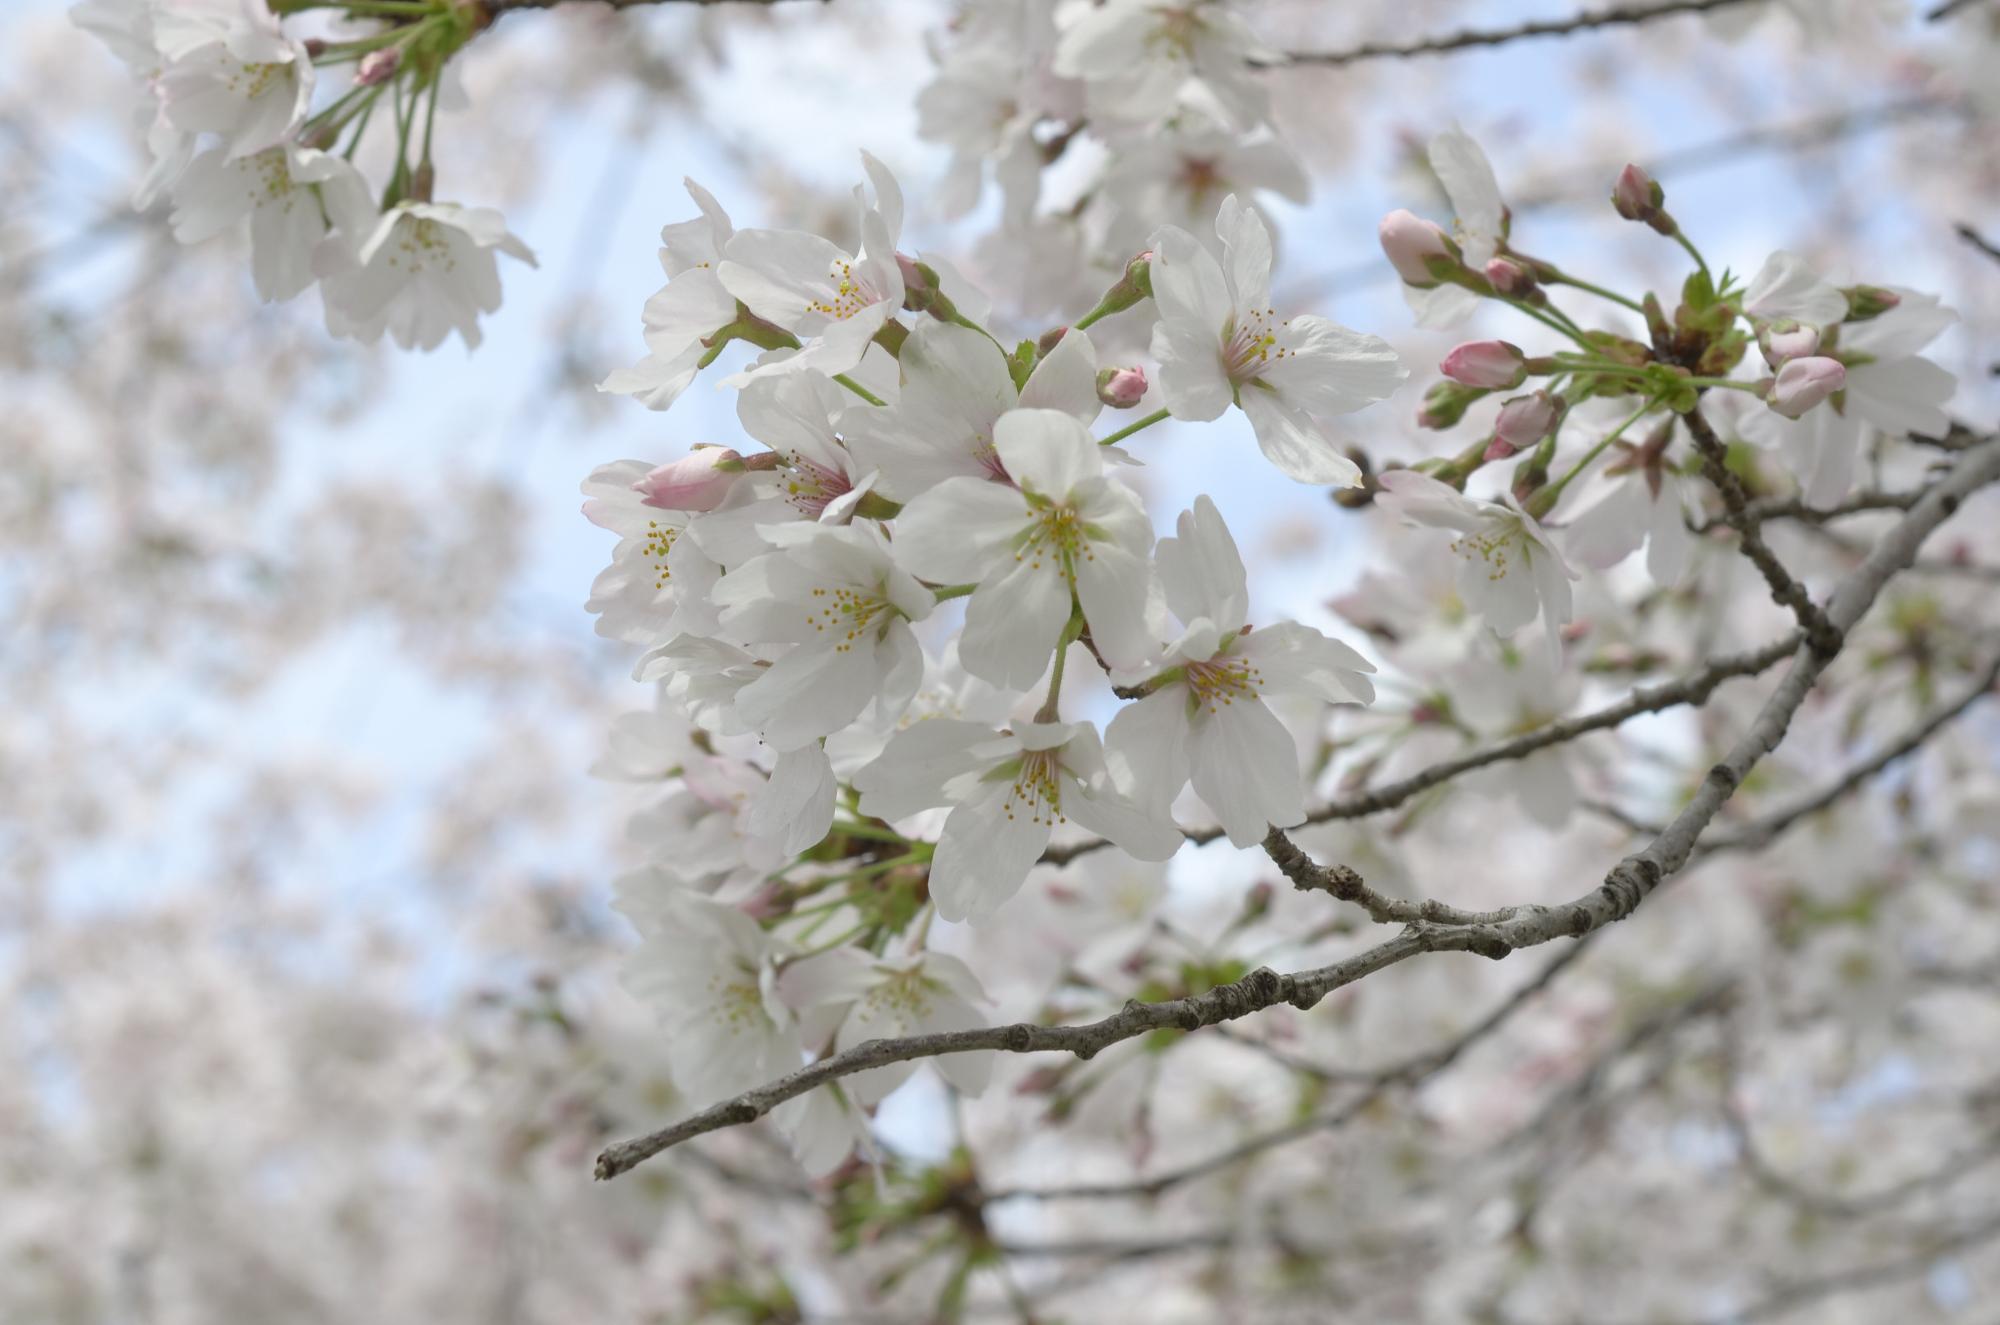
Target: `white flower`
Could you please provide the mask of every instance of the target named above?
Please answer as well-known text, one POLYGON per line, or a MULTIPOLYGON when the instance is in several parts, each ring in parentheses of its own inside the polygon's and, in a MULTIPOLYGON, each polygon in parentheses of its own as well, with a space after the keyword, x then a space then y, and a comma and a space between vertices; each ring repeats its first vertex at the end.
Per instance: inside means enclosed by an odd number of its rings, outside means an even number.
POLYGON ((648 891, 622 891, 616 905, 639 927, 643 940, 624 965, 620 983, 655 1011, 668 1037, 668 1061, 676 1084, 695 1101, 711 1101, 789 1073, 800 1066, 802 1049, 796 1019, 778 996, 776 960, 784 950, 749 917, 734 908, 678 891, 655 897, 648 891))
POLYGON ((292 298, 313 282, 315 254, 334 223, 367 210, 366 182, 350 163, 335 155, 287 144, 246 156, 232 156, 218 147, 193 159, 174 186, 171 222, 177 241, 196 244, 249 219, 253 279, 260 297, 269 302, 292 298))
POLYGON ((862 813, 894 821, 942 805, 952 806, 939 837, 930 872, 930 893, 941 917, 954 921, 989 915, 1018 891, 1058 823, 1071 821, 1105 837, 1139 859, 1164 860, 1176 851, 1182 836, 1165 815, 1133 804, 1109 779, 1097 730, 1088 724, 1026 723, 999 734, 979 723, 937 718, 920 722, 893 736, 880 757, 853 775, 862 813))
POLYGON ((710 193, 691 179, 682 182, 702 215, 663 227, 658 257, 669 282, 646 301, 643 317, 648 355, 632 367, 612 372, 599 386, 599 390, 634 396, 650 409, 665 410, 693 380, 708 349, 702 342, 737 318, 737 301, 722 285, 717 272, 722 251, 734 233, 728 216, 710 193))
MULTIPOLYGON (((778 983, 785 1000, 817 1020, 823 1009, 840 1012, 834 1052, 843 1052, 871 1039, 886 1039, 978 1028, 987 1024, 975 1005, 987 999, 974 973, 960 959, 935 951, 907 952, 893 949, 879 957, 855 947, 841 947, 789 964, 778 983)), ((914 1073, 917 1063, 905 1062, 858 1073, 842 1081, 844 1092, 863 1108, 873 1107, 914 1073)), ((963 1094, 975 1096, 984 1091, 991 1074, 991 1053, 941 1055, 930 1060, 949 1083, 963 1094)))
POLYGON ((1289 827, 1304 821, 1303 787, 1295 742, 1264 700, 1298 695, 1329 703, 1371 703, 1375 692, 1364 674, 1375 669, 1353 649, 1301 624, 1288 622, 1246 631, 1248 597, 1245 570, 1236 546, 1212 501, 1204 495, 1178 520, 1179 537, 1160 540, 1155 556, 1169 605, 1185 627, 1183 635, 1153 669, 1172 678, 1119 713, 1106 731, 1107 759, 1118 782, 1142 789, 1143 798, 1164 813, 1189 779, 1237 846, 1255 846, 1272 826, 1289 827))
POLYGON ((730 564, 764 552, 766 527, 802 521, 844 525, 860 501, 875 485, 876 471, 850 448, 847 438, 866 425, 866 418, 881 411, 865 404, 819 372, 804 372, 750 382, 739 395, 737 412, 744 431, 776 452, 777 468, 749 473, 738 483, 726 508, 702 523, 697 535, 708 554, 730 564))
POLYGON ((1898 305, 1866 321, 1839 324, 1823 342, 1820 350, 1846 366, 1845 386, 1831 401, 1793 420, 1760 405, 1749 409, 1736 400, 1719 401, 1718 416, 1734 420, 1739 436, 1756 445, 1777 447, 1799 483, 1803 499, 1812 506, 1836 503, 1850 489, 1866 423, 1891 436, 1943 432, 1950 424, 1943 407, 1956 389, 1953 374, 1917 354, 1956 320, 1958 314, 1942 305, 1936 296, 1898 289, 1898 305))
POLYGON ((837 784, 829 759, 819 744, 811 742, 798 749, 780 752, 764 787, 751 799, 747 827, 758 840, 772 843, 785 857, 795 856, 822 841, 830 829, 835 812, 837 784))
POLYGON ((1234 402, 1245 411, 1265 456, 1288 476, 1305 483, 1355 485, 1360 471, 1321 430, 1313 416, 1345 414, 1387 397, 1408 375, 1388 343, 1309 314, 1276 323, 1270 302, 1271 240, 1262 218, 1232 195, 1223 201, 1216 223, 1226 267, 1187 232, 1168 226, 1157 237, 1150 277, 1161 316, 1151 340, 1166 406, 1178 418, 1201 421, 1216 419, 1234 402))
POLYGON ((1267 112, 1268 97, 1249 61, 1271 57, 1242 22, 1221 0, 1110 0, 1102 5, 1082 9, 1061 34, 1055 57, 1056 72, 1086 81, 1089 113, 1095 118, 1143 122, 1161 119, 1174 111, 1192 82, 1199 85, 1243 127, 1262 120, 1267 112))
MULTIPOLYGON (((1436 134, 1429 147, 1429 162, 1454 211, 1453 238, 1458 245, 1465 265, 1477 273, 1497 254, 1507 235, 1508 214, 1488 158, 1474 139, 1457 128, 1436 134)), ((1403 293, 1421 328, 1445 328, 1464 321, 1478 305, 1480 297, 1460 286, 1446 283, 1422 288, 1405 283, 1403 293)))
POLYGON ((600 615, 596 632, 609 637, 650 646, 681 631, 707 635, 714 628, 714 608, 708 596, 721 570, 693 538, 683 537, 696 515, 645 506, 636 486, 653 467, 640 460, 623 460, 596 468, 581 486, 587 499, 582 511, 590 521, 619 535, 610 564, 594 581, 587 610, 600 615))
POLYGON ((1818 328, 1838 323, 1848 314, 1848 301, 1841 291, 1826 281, 1797 254, 1782 250, 1772 253, 1743 292, 1742 311, 1757 322, 1768 322, 1789 319, 1818 328))
MULTIPOLYGON (((1579 684, 1575 671, 1560 667, 1545 648, 1535 645, 1500 656, 1475 656, 1456 669, 1450 689, 1455 713, 1474 729, 1496 738, 1537 729, 1563 717, 1578 698, 1579 684)), ((1576 795, 1570 764, 1573 745, 1557 744, 1522 757, 1471 771, 1465 785, 1486 795, 1510 795, 1538 825, 1553 830, 1561 828, 1574 810, 1576 795)))
POLYGON ((1833 354, 1848 367, 1842 406, 1891 436, 1900 437, 1910 433, 1943 434, 1950 422, 1942 407, 1951 398, 1957 382, 1953 374, 1918 354, 1958 319, 1957 312, 1942 305, 1938 296, 1890 286, 1901 302, 1873 318, 1841 326, 1833 354))
POLYGON ((895 522, 896 557, 912 572, 938 584, 977 584, 968 604, 959 655, 968 671, 1000 685, 1025 690, 1041 676, 1070 616, 1072 599, 1079 604, 1099 652, 1115 667, 1134 667, 1156 647, 1147 622, 1151 528, 1136 496, 1104 475, 1098 446, 1075 417, 1052 410, 1020 409, 1002 416, 994 426, 994 444, 1006 471, 1019 486, 969 476, 948 479, 910 502, 895 522))
POLYGON ((221 23, 213 22, 214 6, 163 7, 155 13, 156 39, 168 61, 155 80, 164 119, 182 133, 217 133, 229 157, 243 157, 280 144, 303 120, 311 100, 314 68, 303 44, 284 35, 277 19, 260 0, 245 0, 238 13, 221 23))
POLYGON ((642 847, 660 875, 734 905, 755 894, 771 872, 786 864, 791 854, 768 833, 759 831, 758 805, 768 797, 768 776, 752 764, 734 757, 702 754, 687 759, 680 769, 680 785, 655 805, 631 817, 627 835, 642 847))
POLYGON ((954 44, 941 60, 935 77, 918 93, 915 103, 918 137, 950 147, 954 155, 936 204, 946 217, 962 216, 978 202, 989 160, 1002 194, 1002 224, 1011 227, 1030 218, 1039 195, 1044 150, 1033 134, 1040 122, 1078 120, 1082 111, 1081 88, 1050 75, 1048 66, 1056 38, 1053 0, 993 0, 962 12, 953 24, 954 44))
POLYGON ((972 329, 925 318, 904 342, 899 360, 905 384, 893 408, 853 410, 846 429, 851 444, 879 469, 878 488, 888 497, 907 502, 952 477, 1007 478, 993 441, 995 423, 1003 414, 1020 407, 1059 410, 1088 425, 1102 409, 1096 390, 1097 356, 1088 335, 1072 329, 1063 335, 1017 393, 1002 352, 989 338, 972 329))
POLYGON ((1121 236, 1128 221, 1138 227, 1127 247, 1135 249, 1164 222, 1198 232, 1208 228, 1221 199, 1232 194, 1249 201, 1265 190, 1301 204, 1309 198, 1309 181, 1295 154, 1268 131, 1248 140, 1198 122, 1195 127, 1147 136, 1117 151, 1104 177, 1103 192, 1119 207, 1121 236))
POLYGON ((327 325, 332 334, 373 342, 386 331, 401 348, 435 349, 455 329, 470 349, 480 343, 479 314, 496 311, 502 302, 496 252, 536 265, 532 251, 506 229, 501 213, 489 208, 466 208, 453 204, 404 201, 382 214, 348 260, 332 263, 324 270, 327 325))
POLYGON ((1665 589, 1679 582, 1695 545, 1687 520, 1700 509, 1693 485, 1664 460, 1664 450, 1674 434, 1670 425, 1656 432, 1645 445, 1613 442, 1614 459, 1601 473, 1609 482, 1601 498, 1570 520, 1561 537, 1564 549, 1583 564, 1599 570, 1618 564, 1643 544, 1647 547, 1647 570, 1654 583, 1665 589))
POLYGON ((846 727, 872 702, 889 721, 908 703, 923 675, 923 655, 909 624, 929 615, 935 596, 892 560, 879 526, 802 525, 773 526, 765 531, 778 548, 729 571, 712 591, 722 633, 749 643, 786 644, 792 647, 736 694, 737 713, 778 751, 792 751, 846 727))
POLYGON ((835 376, 859 365, 872 339, 901 306, 905 289, 894 251, 902 223, 903 200, 899 186, 885 166, 864 151, 863 161, 874 187, 875 205, 865 205, 860 188, 855 191, 863 246, 858 254, 849 254, 821 236, 799 231, 754 229, 735 232, 726 245, 718 272, 722 287, 757 315, 797 335, 805 344, 800 354, 768 362, 726 379, 736 386, 758 377, 811 369, 835 376))
POLYGON ((1460 563, 1457 588, 1467 607, 1480 614, 1494 632, 1506 637, 1541 613, 1552 655, 1559 655, 1559 629, 1571 619, 1572 599, 1569 581, 1576 577, 1533 517, 1513 504, 1476 500, 1416 470, 1396 470, 1383 474, 1377 503, 1408 522, 1457 532, 1449 547, 1460 563))

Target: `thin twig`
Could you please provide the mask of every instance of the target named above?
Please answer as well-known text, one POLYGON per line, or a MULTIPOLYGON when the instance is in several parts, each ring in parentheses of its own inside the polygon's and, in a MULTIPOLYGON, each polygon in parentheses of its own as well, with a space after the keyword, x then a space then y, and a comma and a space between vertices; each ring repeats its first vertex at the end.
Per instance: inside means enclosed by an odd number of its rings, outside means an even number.
POLYGON ((1711 12, 1759 0, 1655 0, 1649 3, 1614 9, 1581 13, 1565 19, 1528 21, 1506 28, 1474 29, 1408 42, 1373 42, 1333 51, 1289 52, 1268 63, 1268 67, 1307 65, 1318 67, 1339 67, 1366 61, 1444 54, 1468 49, 1494 47, 1526 39, 1566 36, 1609 27, 1635 25, 1666 17, 1711 12))

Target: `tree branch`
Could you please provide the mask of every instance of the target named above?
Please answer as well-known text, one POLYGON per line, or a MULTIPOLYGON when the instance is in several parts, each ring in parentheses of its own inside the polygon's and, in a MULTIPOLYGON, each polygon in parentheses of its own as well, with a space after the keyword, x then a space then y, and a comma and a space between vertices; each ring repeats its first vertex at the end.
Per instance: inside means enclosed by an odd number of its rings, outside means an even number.
MULTIPOLYGON (((1477 768, 1522 758, 1537 751, 1574 740, 1590 732, 1612 728, 1638 716, 1688 704, 1703 704, 1724 680, 1761 673, 1791 655, 1804 635, 1796 631, 1754 651, 1714 659, 1697 671, 1675 681, 1635 689, 1626 699, 1590 713, 1551 723, 1532 731, 1427 767, 1403 779, 1335 801, 1308 814, 1307 824, 1359 819, 1397 807, 1413 797, 1477 768)), ((1042 863, 1062 864, 1111 844, 1100 838, 1048 849, 1041 858, 1042 863)), ((1220 828, 1210 827, 1189 831, 1188 839, 1200 845, 1223 836, 1220 828)))
POLYGON ((1740 549, 1765 578, 1773 600, 1790 609, 1803 627, 1809 644, 1818 652, 1830 658, 1842 646, 1839 633, 1806 590, 1783 565, 1761 535, 1761 519, 1754 510, 1741 480, 1728 468, 1727 449, 1696 407, 1683 416, 1704 467, 1704 472, 1719 491, 1729 512, 1725 521, 1738 531, 1740 549))
MULTIPOLYGON (((1471 951, 1494 957, 1568 936, 1578 938, 1629 916, 1658 885, 1685 865, 1704 829, 1754 765, 1775 747, 1832 657, 1807 641, 1750 726, 1703 781, 1693 798, 1650 845, 1613 866, 1598 889, 1558 906, 1522 905, 1501 923, 1446 926, 1422 922, 1409 924, 1396 937, 1326 966, 1283 976, 1264 967, 1201 995, 1152 1003, 1129 1002, 1117 1014, 1083 1025, 1055 1026, 1027 1023, 868 1041, 711 1107, 665 1129, 609 1147, 597 1158, 598 1178, 613 1178, 672 1145, 720 1128, 748 1124, 784 1102, 817 1087, 878 1066, 961 1052, 991 1050, 1014 1053, 1064 1051, 1087 1059, 1108 1046, 1158 1029, 1194 1030, 1284 1002, 1309 1009, 1329 993, 1425 951, 1471 951)), ((1891 577, 1909 564, 1926 537, 1954 513, 1965 495, 2000 478, 2000 439, 1969 449, 1947 477, 1934 485, 1835 592, 1824 614, 1839 639, 1863 615, 1891 577)))
POLYGON ((1393 59, 1450 53, 1468 49, 1494 47, 1526 39, 1563 36, 1610 27, 1635 25, 1670 16, 1707 13, 1758 0, 1655 0, 1622 8, 1582 13, 1566 19, 1528 21, 1506 28, 1466 30, 1406 43, 1366 43, 1341 50, 1290 52, 1269 63, 1267 67, 1297 66, 1338 67, 1379 59, 1393 59))

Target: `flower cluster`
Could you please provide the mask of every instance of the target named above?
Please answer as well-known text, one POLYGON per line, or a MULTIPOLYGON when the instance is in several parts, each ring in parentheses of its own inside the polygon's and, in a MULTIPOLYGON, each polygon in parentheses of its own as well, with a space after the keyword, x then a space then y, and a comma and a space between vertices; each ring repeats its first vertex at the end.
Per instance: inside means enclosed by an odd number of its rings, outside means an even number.
POLYGON ((1030 305, 1055 306, 1063 289, 1093 270, 1116 269, 1165 222, 1205 239, 1220 199, 1233 194, 1250 206, 1263 193, 1302 203, 1310 191, 1304 168, 1270 125, 1270 100, 1257 66, 1275 58, 1232 7, 1221 0, 1115 0, 1099 5, 1059 5, 1047 0, 1004 0, 966 8, 941 46, 936 76, 917 98, 918 132, 952 151, 954 164, 939 203, 948 214, 969 211, 980 198, 989 169, 1000 193, 1003 235, 1027 254, 1038 284, 1027 292, 1030 305), (1083 145, 1103 148, 1073 203, 1043 210, 1044 172, 1066 156, 1088 157, 1083 145))
MULTIPOLYGON (((663 409, 737 340, 758 353, 730 376, 747 445, 704 446, 663 465, 621 460, 590 475, 585 513, 620 539, 590 598, 603 634, 646 647, 636 676, 660 684, 661 711, 632 719, 621 766, 675 788, 637 827, 660 850, 620 894, 648 942, 632 969, 682 1029, 691 1092, 725 1090, 878 1027, 891 1014, 918 1028, 963 1022, 977 996, 968 976, 923 944, 930 920, 983 919, 1008 902, 1056 837, 1092 833, 1141 861, 1165 861, 1182 844, 1173 804, 1188 785, 1240 845, 1305 819, 1304 779, 1294 739, 1269 702, 1369 703, 1371 665, 1351 648, 1293 621, 1252 627, 1246 570, 1217 507, 1203 497, 1164 541, 1120 473, 1135 462, 1114 444, 1170 416, 1202 422, 1240 405, 1267 456, 1292 478, 1325 485, 1359 482, 1319 421, 1388 395, 1405 373, 1386 343, 1311 316, 1272 320, 1269 235, 1256 212, 1226 197, 1213 224, 1224 262, 1187 232, 1167 226, 1127 278, 1126 307, 1153 297, 1157 370, 1168 408, 1101 437, 1091 431, 1104 407, 1132 403, 1121 380, 1144 370, 1103 368, 1082 322, 1006 349, 973 315, 986 302, 947 265, 898 252, 904 198, 889 171, 868 157, 852 253, 812 233, 736 228, 711 196, 689 183, 701 215, 662 232, 667 283, 645 306, 646 358, 603 384, 663 409), (1073 665, 1097 670, 1126 704, 1103 729, 1063 685, 1073 665)), ((784 1116, 804 1156, 844 1156, 854 1129, 840 1114, 784 1116)))
POLYGON ((1488 430, 1461 453, 1379 475, 1377 501, 1409 523, 1449 531, 1463 601, 1502 636, 1541 616, 1552 651, 1573 614, 1571 561, 1605 570, 1646 545, 1648 571, 1663 589, 1678 582, 1693 547, 1694 479, 1710 463, 1692 445, 1697 425, 1781 454, 1808 506, 1825 507, 1847 495, 1866 433, 1893 439, 1944 432, 1954 377, 1919 353, 1956 319, 1935 297, 1896 287, 1834 285, 1796 253, 1775 252, 1748 282, 1712 271, 1666 207, 1663 187, 1634 165, 1615 180, 1610 200, 1617 213, 1681 244, 1696 265, 1671 312, 1657 294, 1635 299, 1588 282, 1513 245, 1510 215, 1485 154, 1469 136, 1454 129, 1433 139, 1428 158, 1456 213, 1451 229, 1398 209, 1382 220, 1379 237, 1421 325, 1456 325, 1488 301, 1506 306, 1568 342, 1546 355, 1530 355, 1508 341, 1463 342, 1446 356, 1417 421, 1426 428, 1455 428, 1480 401, 1505 394, 1488 430), (1566 286, 1616 304, 1623 325, 1587 326, 1550 301, 1549 291, 1566 286), (1487 465, 1519 455, 1508 484, 1488 498, 1467 494, 1468 480, 1487 465), (1767 371, 1761 377, 1737 377, 1755 349, 1767 371), (1565 425, 1579 436, 1580 448, 1562 449, 1565 425), (1595 488, 1595 499, 1564 502, 1567 494, 1595 488))
POLYGON ((70 11, 76 24, 98 36, 143 84, 149 100, 145 140, 153 161, 133 199, 140 210, 166 199, 175 238, 189 244, 248 228, 255 290, 266 301, 289 300, 318 285, 330 333, 373 343, 386 333, 402 348, 435 349, 455 330, 469 347, 480 343, 479 317, 500 307, 499 254, 534 264, 533 256, 496 211, 434 200, 433 131, 440 103, 463 102, 449 60, 485 20, 482 10, 439 0, 358 0, 351 6, 264 1, 83 0, 70 11), (393 147, 393 166, 378 194, 353 161, 364 140, 393 147), (295 11, 319 11, 327 35, 301 37, 282 22, 295 11), (337 85, 324 87, 322 70, 336 71, 337 85))

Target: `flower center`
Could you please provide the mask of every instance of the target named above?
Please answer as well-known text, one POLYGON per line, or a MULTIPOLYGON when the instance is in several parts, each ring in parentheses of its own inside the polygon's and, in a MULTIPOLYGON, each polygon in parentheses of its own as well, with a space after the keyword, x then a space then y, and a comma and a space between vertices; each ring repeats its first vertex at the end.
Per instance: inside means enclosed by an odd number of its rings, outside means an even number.
POLYGON ((1035 521, 1024 534, 1015 553, 1017 562, 1028 559, 1031 571, 1040 569, 1045 560, 1054 564, 1073 586, 1075 578, 1075 564, 1080 554, 1085 561, 1094 560, 1094 551, 1083 522, 1074 508, 1064 505, 1050 505, 1037 511, 1035 521))
POLYGON ((1251 309, 1233 316, 1224 330, 1223 365, 1231 384, 1239 387, 1258 379, 1269 363, 1289 357, 1291 350, 1280 343, 1278 332, 1289 325, 1288 321, 1273 324, 1270 319, 1275 315, 1275 309, 1251 309))
POLYGON ((668 558, 680 531, 670 527, 663 527, 656 521, 649 521, 642 548, 642 554, 654 563, 656 572, 656 590, 665 588, 671 577, 668 558))
POLYGON ((1231 705, 1237 697, 1254 698, 1262 691, 1263 679, 1260 670, 1244 658, 1219 653, 1205 661, 1184 664, 1186 680, 1196 704, 1213 714, 1219 707, 1231 705))
POLYGON ((883 296, 855 271, 853 261, 841 258, 832 265, 828 278, 832 286, 831 296, 826 299, 813 301, 807 308, 834 321, 844 321, 880 301, 883 296))
POLYGON ((406 268, 410 276, 419 273, 432 261, 440 261, 447 272, 453 270, 456 264, 442 226, 431 217, 405 217, 398 221, 392 243, 385 246, 387 266, 406 268))
POLYGON ((1515 524, 1499 523, 1462 535, 1450 544, 1451 552, 1467 560, 1483 562, 1487 568, 1489 581, 1498 581, 1505 578, 1517 553, 1522 564, 1528 560, 1528 539, 1524 530, 1515 524))
POLYGON ((807 619, 817 633, 831 632, 836 636, 835 651, 843 653, 852 650, 854 643, 876 627, 877 618, 882 618, 881 627, 886 627, 897 611, 884 598, 843 587, 819 587, 812 590, 812 603, 807 619))
POLYGON ((716 1019, 733 1032, 742 1033, 761 1029, 769 1020, 755 973, 739 965, 733 972, 717 972, 709 981, 712 1011, 716 1019))
POLYGON ((817 520, 829 504, 851 490, 852 484, 846 474, 819 464, 798 453, 787 456, 789 476, 785 488, 787 502, 810 519, 817 520))
POLYGON ((1011 821, 1023 816, 1031 823, 1052 825, 1065 820, 1060 809, 1059 749, 1024 752, 1012 787, 1003 805, 1006 818, 1011 821))

